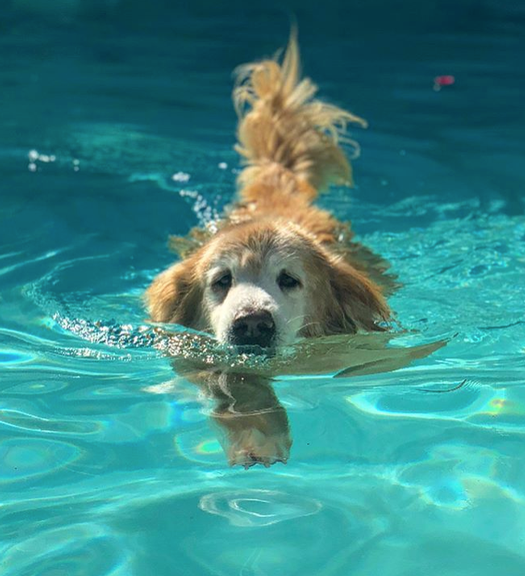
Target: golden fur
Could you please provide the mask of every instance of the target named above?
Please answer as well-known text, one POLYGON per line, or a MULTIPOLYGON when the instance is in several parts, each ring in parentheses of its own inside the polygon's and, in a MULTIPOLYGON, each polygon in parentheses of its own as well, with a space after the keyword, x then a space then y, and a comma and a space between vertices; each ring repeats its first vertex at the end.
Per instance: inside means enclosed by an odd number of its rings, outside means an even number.
MULTIPOLYGON (((228 302, 228 319, 236 318, 235 306, 250 311, 269 302, 269 308, 284 317, 277 328, 287 335, 277 342, 288 343, 292 338, 380 330, 391 316, 383 293, 394 286, 385 273, 387 265, 363 246, 353 241, 349 226, 313 204, 319 193, 332 183, 350 185, 352 180, 351 166, 340 145, 342 140, 358 150, 356 143, 343 137, 348 123, 366 124, 363 120, 341 109, 314 99, 317 89, 309 79, 301 79, 297 41, 293 33, 282 62, 266 60, 241 67, 233 97, 239 117, 237 150, 244 159, 245 166, 239 177, 239 199, 218 224, 218 231, 213 235, 193 230, 189 239, 175 239, 174 244, 185 258, 155 278, 146 295, 151 321, 173 323, 217 334, 220 314, 226 295, 217 296, 209 286, 211 269, 232 266, 248 275, 247 268, 265 270, 265 259, 274 258, 272 266, 287 269, 289 260, 301 278, 300 293, 286 295, 274 305, 271 296, 239 303, 228 302), (300 310, 300 320, 285 317, 288 309, 300 310)), ((251 275, 246 282, 258 289, 264 279, 251 275)))

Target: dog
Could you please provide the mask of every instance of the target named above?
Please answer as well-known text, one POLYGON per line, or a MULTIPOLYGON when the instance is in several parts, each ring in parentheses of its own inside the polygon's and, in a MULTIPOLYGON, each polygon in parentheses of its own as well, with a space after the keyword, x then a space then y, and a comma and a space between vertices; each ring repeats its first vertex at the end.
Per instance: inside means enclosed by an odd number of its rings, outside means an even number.
MULTIPOLYGON (((145 294, 151 322, 179 325, 210 334, 221 344, 236 350, 275 355, 281 347, 291 345, 299 339, 387 330, 392 314, 385 298, 396 286, 394 277, 387 272, 388 263, 354 239, 350 224, 338 221, 330 212, 313 205, 319 194, 331 184, 352 185, 351 165, 340 145, 344 141, 358 151, 358 144, 344 136, 348 123, 365 126, 364 120, 342 109, 315 99, 317 88, 308 78, 301 79, 299 53, 296 34, 292 32, 284 57, 240 66, 233 98, 239 117, 237 150, 246 163, 238 178, 239 189, 238 200, 210 230, 194 228, 187 237, 173 237, 170 244, 182 259, 156 277, 145 294)), ((186 372, 174 361, 175 371, 202 388, 216 403, 212 418, 225 433, 230 464, 241 464, 247 468, 257 463, 268 466, 278 461, 286 462, 292 442, 286 412, 275 395, 270 379, 217 370, 186 372)))
MULTIPOLYGON (((146 299, 151 321, 174 324, 210 333, 222 344, 240 347, 257 347, 269 353, 300 338, 383 330, 392 317, 385 296, 393 281, 386 273, 387 263, 353 240, 351 227, 313 204, 320 192, 333 183, 352 185, 351 164, 340 146, 348 123, 366 126, 364 120, 342 109, 315 99, 317 88, 309 78, 300 79, 300 61, 296 34, 292 33, 282 63, 275 58, 239 67, 233 97, 239 117, 237 150, 246 163, 238 178, 239 198, 219 222, 215 233, 194 230, 181 253, 185 258, 157 276, 147 291, 146 299)), ((356 149, 358 144, 346 139, 356 149)))

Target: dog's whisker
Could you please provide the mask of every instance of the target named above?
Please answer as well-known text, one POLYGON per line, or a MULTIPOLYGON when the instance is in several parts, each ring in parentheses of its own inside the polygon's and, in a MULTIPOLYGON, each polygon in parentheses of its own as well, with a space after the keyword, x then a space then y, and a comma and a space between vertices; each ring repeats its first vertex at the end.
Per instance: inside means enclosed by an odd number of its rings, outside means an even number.
POLYGON ((298 320, 303 318, 303 316, 301 315, 297 315, 297 316, 290 318, 286 320, 286 324, 287 326, 297 321, 298 320))

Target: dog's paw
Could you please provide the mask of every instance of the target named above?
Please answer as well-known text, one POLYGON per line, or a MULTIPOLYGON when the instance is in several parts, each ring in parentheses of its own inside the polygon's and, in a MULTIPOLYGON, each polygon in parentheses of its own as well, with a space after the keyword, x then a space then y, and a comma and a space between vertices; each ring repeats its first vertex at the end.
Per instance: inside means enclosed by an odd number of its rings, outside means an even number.
POLYGON ((288 434, 276 434, 268 436, 257 429, 245 430, 237 437, 232 442, 228 451, 228 458, 231 466, 240 465, 247 469, 256 464, 261 464, 268 468, 277 462, 287 463, 291 445, 291 440, 288 434))

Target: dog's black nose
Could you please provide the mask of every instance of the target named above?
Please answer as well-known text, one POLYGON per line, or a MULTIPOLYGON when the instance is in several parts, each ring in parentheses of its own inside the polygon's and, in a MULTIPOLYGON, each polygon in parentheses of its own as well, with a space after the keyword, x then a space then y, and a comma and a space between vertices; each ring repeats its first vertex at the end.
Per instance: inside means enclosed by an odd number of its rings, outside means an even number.
POLYGON ((258 346, 263 348, 267 348, 273 346, 276 330, 275 323, 271 314, 267 311, 246 314, 236 318, 231 327, 231 343, 238 346, 258 346))

